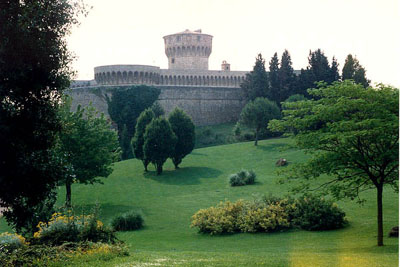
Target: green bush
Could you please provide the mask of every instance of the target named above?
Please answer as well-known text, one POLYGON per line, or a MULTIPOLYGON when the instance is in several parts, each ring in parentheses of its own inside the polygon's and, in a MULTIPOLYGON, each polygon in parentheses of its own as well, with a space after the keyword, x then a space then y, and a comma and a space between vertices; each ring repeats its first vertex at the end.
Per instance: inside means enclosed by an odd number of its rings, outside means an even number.
POLYGON ((343 227, 347 224, 347 220, 345 218, 345 214, 336 204, 331 201, 321 198, 313 196, 305 196, 307 197, 300 198, 296 200, 296 207, 293 220, 295 225, 305 230, 327 230, 338 229, 343 227))
POLYGON ((192 216, 192 220, 191 227, 197 227, 201 233, 218 234, 240 232, 270 232, 284 230, 293 227, 298 227, 307 230, 327 230, 340 228, 346 225, 345 213, 338 208, 336 204, 317 197, 308 197, 297 199, 289 198, 281 198, 269 196, 251 202, 242 200, 232 203, 228 201, 222 202, 215 207, 200 210, 192 216))
POLYGON ((7 232, 3 232, 5 233, 0 234, 0 252, 4 253, 8 253, 14 250, 22 247, 27 245, 28 244, 25 239, 25 238, 20 235, 16 234, 12 234, 7 232))
POLYGON ((140 229, 143 225, 143 219, 141 215, 133 211, 120 215, 116 216, 112 221, 112 226, 115 231, 127 231, 140 229))
POLYGON ((229 182, 231 186, 241 186, 255 183, 256 176, 255 172, 251 170, 250 171, 244 170, 242 170, 235 174, 231 174, 229 177, 229 182))
POLYGON ((74 242, 87 241, 109 243, 115 243, 117 239, 114 232, 109 228, 104 226, 102 222, 98 220, 96 214, 84 216, 75 216, 70 213, 66 215, 59 213, 54 213, 49 222, 40 222, 38 226, 39 231, 35 232, 33 237, 35 242, 41 244, 56 245, 60 245, 66 242, 74 242))

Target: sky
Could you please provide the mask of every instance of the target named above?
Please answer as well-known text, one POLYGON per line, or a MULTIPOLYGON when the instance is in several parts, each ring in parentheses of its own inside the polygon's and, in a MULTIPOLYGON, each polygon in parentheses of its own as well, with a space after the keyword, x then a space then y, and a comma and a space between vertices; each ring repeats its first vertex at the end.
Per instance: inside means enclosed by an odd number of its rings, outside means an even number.
POLYGON ((77 56, 73 66, 77 73, 76 79, 89 80, 94 78, 94 67, 102 65, 127 64, 152 65, 167 69, 168 63, 164 50, 163 36, 180 32, 186 29, 193 30, 202 29, 202 32, 213 36, 213 46, 209 61, 209 70, 220 70, 222 61, 227 60, 231 65, 231 70, 250 71, 254 65, 257 54, 261 53, 268 63, 275 52, 280 56, 286 48, 290 53, 294 69, 307 68, 309 50, 322 49, 331 62, 333 55, 338 59, 340 71, 348 54, 356 55, 361 65, 367 70, 367 77, 374 83, 382 83, 400 87, 400 1, 395 0, 239 0, 114 0, 83 0, 90 8, 88 17, 81 17, 79 26, 73 28, 68 40, 69 49, 77 56))

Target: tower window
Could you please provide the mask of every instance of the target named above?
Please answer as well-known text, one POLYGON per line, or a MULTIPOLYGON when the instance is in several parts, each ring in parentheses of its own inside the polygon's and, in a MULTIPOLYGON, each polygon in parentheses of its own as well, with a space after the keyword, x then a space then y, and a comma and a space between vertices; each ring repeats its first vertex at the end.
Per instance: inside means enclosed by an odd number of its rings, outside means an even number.
POLYGON ((197 36, 197 41, 200 41, 201 40, 201 36, 197 36))
POLYGON ((173 64, 175 63, 175 59, 173 57, 171 60, 172 65, 173 64))

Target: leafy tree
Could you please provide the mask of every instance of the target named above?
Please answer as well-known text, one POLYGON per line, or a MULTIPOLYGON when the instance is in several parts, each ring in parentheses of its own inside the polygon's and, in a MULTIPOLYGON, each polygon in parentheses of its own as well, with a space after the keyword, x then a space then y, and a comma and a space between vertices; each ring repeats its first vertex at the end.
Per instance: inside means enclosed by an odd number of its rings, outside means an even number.
POLYGON ((339 81, 341 77, 340 78, 339 69, 339 65, 336 58, 334 57, 332 58, 331 69, 331 77, 332 81, 339 81))
POLYGON ((155 165, 157 173, 157 175, 161 174, 162 172, 163 165, 168 158, 173 154, 174 150, 177 140, 176 136, 172 130, 170 123, 165 119, 161 117, 154 119, 147 125, 144 136, 144 144, 143 149, 145 158, 155 165))
POLYGON ((271 101, 266 98, 256 98, 255 100, 248 102, 241 112, 239 122, 241 124, 254 129, 255 137, 255 145, 257 147, 259 134, 261 129, 266 128, 268 124, 271 119, 276 119, 280 117, 280 110, 276 103, 271 101))
POLYGON ((304 95, 299 94, 296 94, 292 95, 285 100, 285 102, 289 102, 302 101, 307 99, 303 96, 304 95))
POLYGON ((165 115, 165 112, 163 108, 159 102, 157 101, 155 102, 154 102, 152 106, 151 107, 151 108, 154 113, 155 117, 159 117, 165 115))
POLYGON ((350 53, 345 60, 345 64, 342 70, 342 74, 343 80, 350 79, 354 80, 356 83, 360 83, 361 84, 365 87, 369 87, 370 80, 367 79, 365 70, 360 64, 357 58, 352 56, 350 53))
POLYGON ((63 165, 67 168, 67 172, 62 181, 66 187, 66 205, 71 207, 71 185, 75 182, 86 184, 100 183, 99 177, 107 177, 112 171, 111 164, 119 159, 119 150, 118 137, 116 131, 111 129, 111 125, 104 116, 104 114, 99 115, 92 106, 82 109, 79 105, 76 112, 70 112, 70 105, 67 103, 61 110, 60 114, 63 121, 64 127, 59 136, 59 145, 58 152, 63 161, 63 165))
POLYGON ((310 153, 311 157, 307 162, 296 164, 287 171, 287 179, 294 179, 301 178, 302 182, 298 190, 307 191, 313 186, 317 188, 323 189, 325 193, 330 193, 338 199, 345 197, 353 199, 359 196, 360 191, 375 188, 377 193, 378 246, 383 246, 383 209, 382 205, 383 189, 385 185, 393 186, 398 192, 399 158, 398 143, 399 133, 399 110, 398 101, 399 93, 398 89, 381 85, 377 88, 366 88, 349 80, 341 83, 336 82, 329 86, 322 83, 318 89, 308 90, 311 95, 317 97, 317 100, 311 100, 287 103, 284 104, 284 119, 271 121, 269 128, 276 131, 286 131, 293 135, 297 147, 310 153), (319 181, 320 175, 328 175, 329 180, 324 182, 319 181))
POLYGON ((177 138, 177 142, 174 150, 171 156, 173 162, 176 169, 180 167, 177 166, 182 162, 182 159, 192 151, 195 145, 195 127, 193 122, 191 118, 182 110, 176 107, 169 115, 168 120, 177 138))
POLYGON ((54 149, 57 133, 61 128, 61 124, 57 114, 58 106, 63 89, 68 88, 72 72, 68 65, 73 58, 67 49, 66 37, 73 25, 77 24, 77 18, 85 9, 75 2, 66 0, 44 0, 42 1, 0 1, 0 8, 0 152, 0 206, 6 208, 4 215, 8 223, 15 227, 18 232, 32 232, 36 230, 36 225, 32 225, 35 215, 45 206, 44 202, 52 196, 58 180, 63 174, 63 169, 54 149))
POLYGON ((132 145, 134 156, 138 159, 142 160, 146 173, 147 171, 147 167, 149 163, 149 159, 145 158, 143 149, 144 141, 144 135, 146 128, 147 125, 156 117, 152 109, 148 108, 147 107, 140 115, 137 121, 137 123, 135 129, 135 134, 132 140, 132 145))
POLYGON ((241 85, 243 91, 245 96, 249 100, 253 100, 258 97, 271 97, 271 93, 269 83, 268 75, 265 68, 265 60, 263 59, 261 54, 258 54, 255 64, 251 72, 246 74, 246 77, 244 81, 241 85))
POLYGON ((128 133, 128 129, 126 125, 127 124, 124 124, 119 139, 119 143, 122 150, 121 158, 124 159, 128 159, 133 157, 132 151, 130 134, 128 133))
POLYGON ((131 158, 133 156, 131 147, 123 144, 127 144, 126 140, 131 140, 134 135, 136 121, 142 111, 151 106, 157 100, 160 93, 160 89, 143 85, 124 87, 114 89, 111 99, 107 98, 108 106, 108 111, 112 120, 117 124, 120 144, 123 151, 123 159, 131 158), (126 124, 127 132, 126 136, 121 135, 126 124))

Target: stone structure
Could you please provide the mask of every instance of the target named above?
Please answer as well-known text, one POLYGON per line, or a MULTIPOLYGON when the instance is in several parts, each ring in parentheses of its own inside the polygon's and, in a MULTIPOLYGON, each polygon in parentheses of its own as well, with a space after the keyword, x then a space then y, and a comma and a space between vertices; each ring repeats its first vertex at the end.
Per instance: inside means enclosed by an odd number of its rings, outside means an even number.
POLYGON ((168 69, 161 69, 157 66, 137 65, 115 65, 99 66, 94 68, 94 80, 73 82, 68 93, 73 97, 73 107, 79 104, 86 105, 90 102, 99 110, 107 115, 107 105, 104 96, 107 92, 107 88, 143 84, 157 87, 162 91, 158 100, 167 113, 177 106, 181 108, 191 116, 196 125, 208 125, 236 121, 244 104, 240 87, 248 71, 231 71, 229 62, 223 61, 220 70, 208 70, 208 59, 212 50, 212 35, 204 34, 200 30, 192 31, 187 30, 175 34, 164 36, 165 52, 168 58, 168 69))

